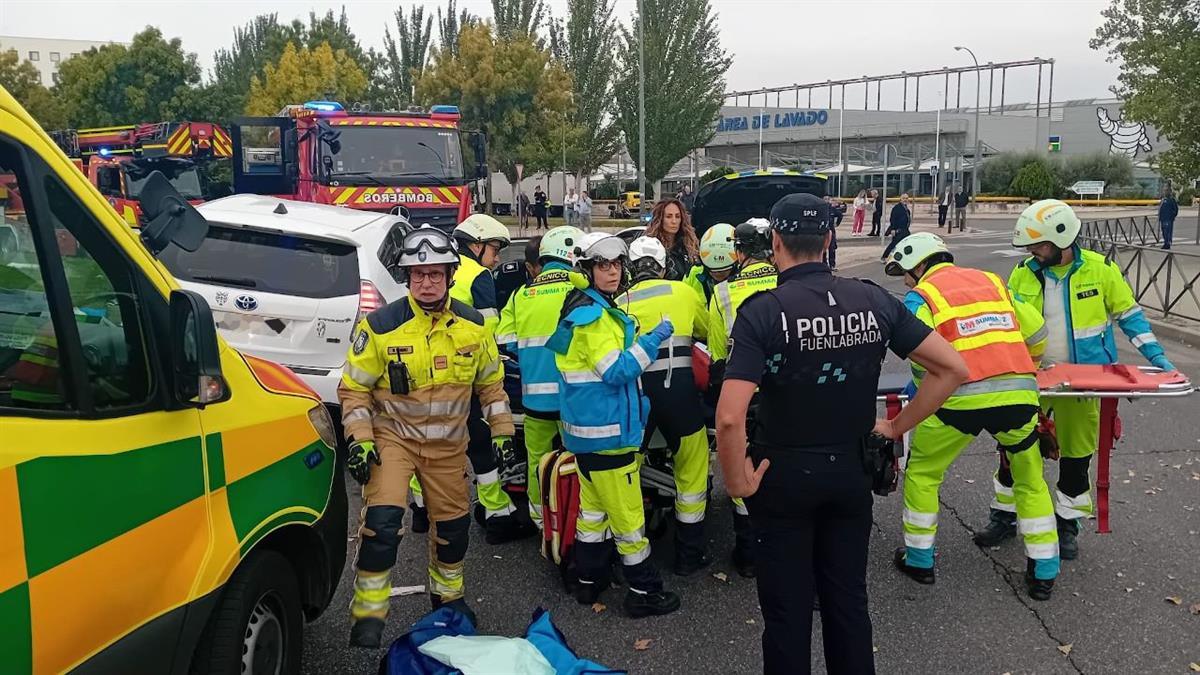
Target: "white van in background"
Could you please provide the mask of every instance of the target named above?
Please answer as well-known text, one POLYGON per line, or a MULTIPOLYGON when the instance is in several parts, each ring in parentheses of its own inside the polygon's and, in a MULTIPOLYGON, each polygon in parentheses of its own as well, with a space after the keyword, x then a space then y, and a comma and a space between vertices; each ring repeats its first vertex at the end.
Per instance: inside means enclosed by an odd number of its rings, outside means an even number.
POLYGON ((210 223, 206 239, 194 253, 172 245, 158 257, 184 288, 201 294, 209 303, 219 332, 237 350, 288 366, 309 384, 332 409, 338 406, 336 390, 356 322, 367 313, 408 293, 389 272, 408 222, 400 216, 249 194, 239 194, 198 205, 197 209, 210 223))

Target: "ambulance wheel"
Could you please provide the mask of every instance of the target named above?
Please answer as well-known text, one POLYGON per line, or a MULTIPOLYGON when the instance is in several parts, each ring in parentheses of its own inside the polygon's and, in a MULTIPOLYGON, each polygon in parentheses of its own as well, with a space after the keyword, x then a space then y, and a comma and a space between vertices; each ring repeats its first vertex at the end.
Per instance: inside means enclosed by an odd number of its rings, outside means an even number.
POLYGON ((283 556, 273 551, 255 551, 239 566, 222 592, 221 597, 203 632, 191 665, 191 673, 241 673, 245 675, 271 675, 300 672, 303 622, 299 586, 291 566, 283 556))

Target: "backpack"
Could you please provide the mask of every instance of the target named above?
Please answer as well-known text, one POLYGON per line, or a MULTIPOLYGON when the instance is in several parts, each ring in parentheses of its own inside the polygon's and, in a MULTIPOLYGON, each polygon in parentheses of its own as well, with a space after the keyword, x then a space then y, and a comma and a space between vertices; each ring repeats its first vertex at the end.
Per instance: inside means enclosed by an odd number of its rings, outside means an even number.
POLYGON ((544 558, 551 561, 559 568, 565 586, 570 586, 570 575, 574 568, 572 555, 580 506, 580 483, 574 454, 560 448, 543 455, 539 465, 539 471, 543 512, 543 539, 540 552, 544 558))

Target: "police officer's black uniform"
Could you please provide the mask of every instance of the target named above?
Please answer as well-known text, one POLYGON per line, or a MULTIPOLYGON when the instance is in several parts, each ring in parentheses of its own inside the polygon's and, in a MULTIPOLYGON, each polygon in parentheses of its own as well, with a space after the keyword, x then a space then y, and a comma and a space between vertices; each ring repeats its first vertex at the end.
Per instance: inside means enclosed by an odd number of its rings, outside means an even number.
MULTIPOLYGON (((752 295, 740 308, 733 329, 725 378, 759 383, 757 424, 750 440, 749 455, 756 464, 769 457, 771 462, 755 495, 746 499, 755 533, 758 593, 766 625, 763 638, 764 666, 766 673, 809 673, 813 588, 820 599, 826 662, 830 673, 868 673, 874 671, 871 627, 868 614, 865 574, 872 515, 871 479, 864 467, 864 442, 875 424, 877 382, 886 348, 903 358, 931 333, 896 298, 871 283, 833 276, 826 264, 812 261, 780 271, 777 289, 752 295)), ((812 195, 789 195, 771 210, 772 230, 783 233, 823 233, 829 230, 829 206, 812 195)))

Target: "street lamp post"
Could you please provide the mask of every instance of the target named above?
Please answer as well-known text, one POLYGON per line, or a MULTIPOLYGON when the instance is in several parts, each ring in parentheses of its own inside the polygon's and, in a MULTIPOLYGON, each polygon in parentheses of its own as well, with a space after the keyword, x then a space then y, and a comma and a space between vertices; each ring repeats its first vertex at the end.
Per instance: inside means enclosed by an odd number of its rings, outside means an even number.
POLYGON ((640 197, 638 210, 639 222, 643 211, 646 197, 645 174, 646 156, 645 141, 645 70, 644 47, 644 27, 645 19, 642 0, 638 0, 638 52, 639 86, 639 146, 638 179, 640 197))
POLYGON ((979 135, 979 118, 981 74, 978 61, 972 50, 963 46, 954 46, 955 51, 967 51, 974 63, 977 82, 976 93, 974 134, 974 149, 972 171, 972 200, 976 199, 979 191, 979 174, 981 167, 981 147, 979 135))

